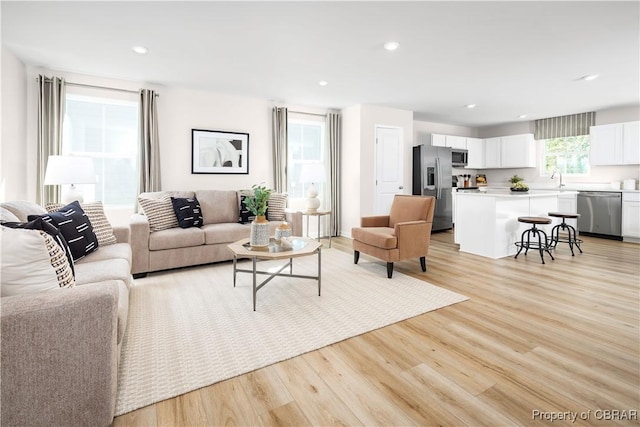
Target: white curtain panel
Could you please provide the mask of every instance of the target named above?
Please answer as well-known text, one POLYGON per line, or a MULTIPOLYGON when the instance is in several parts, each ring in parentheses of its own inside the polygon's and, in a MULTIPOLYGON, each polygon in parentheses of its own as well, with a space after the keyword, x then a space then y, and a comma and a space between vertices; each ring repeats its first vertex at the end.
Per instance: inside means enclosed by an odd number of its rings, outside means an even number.
POLYGON ((157 108, 157 95, 154 90, 146 89, 140 89, 139 95, 139 171, 138 194, 145 192, 161 191, 160 155, 158 125, 157 108))
POLYGON ((287 128, 288 124, 288 115, 287 108, 283 107, 274 107, 272 111, 272 133, 273 155, 274 181, 274 191, 280 193, 287 192, 287 167, 288 154, 287 152, 288 142, 287 128))
POLYGON ((326 126, 329 143, 330 159, 330 194, 331 200, 330 205, 332 209, 331 221, 329 233, 333 236, 338 236, 340 228, 340 189, 341 184, 340 171, 340 167, 341 127, 341 118, 340 114, 334 113, 328 113, 326 117, 326 126))
POLYGON ((56 185, 44 185, 47 162, 50 155, 62 155, 62 136, 65 105, 65 78, 55 77, 49 78, 40 74, 37 79, 38 89, 37 145, 37 186, 36 193, 38 203, 43 206, 47 203, 54 203, 59 202, 60 192, 60 187, 56 185))

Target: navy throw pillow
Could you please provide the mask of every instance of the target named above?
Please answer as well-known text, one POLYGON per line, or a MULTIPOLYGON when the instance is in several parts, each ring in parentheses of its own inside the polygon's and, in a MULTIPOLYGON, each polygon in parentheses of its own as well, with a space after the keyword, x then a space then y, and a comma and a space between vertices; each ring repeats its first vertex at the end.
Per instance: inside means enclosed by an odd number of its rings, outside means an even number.
POLYGON ((27 220, 31 221, 40 218, 59 229, 66 241, 70 249, 74 261, 80 260, 90 253, 98 249, 98 242, 91 223, 86 214, 80 206, 79 201, 75 201, 54 212, 41 215, 29 215, 27 220))
POLYGON ((180 228, 201 227, 203 224, 203 218, 201 208, 197 198, 177 198, 171 197, 171 200, 180 228))

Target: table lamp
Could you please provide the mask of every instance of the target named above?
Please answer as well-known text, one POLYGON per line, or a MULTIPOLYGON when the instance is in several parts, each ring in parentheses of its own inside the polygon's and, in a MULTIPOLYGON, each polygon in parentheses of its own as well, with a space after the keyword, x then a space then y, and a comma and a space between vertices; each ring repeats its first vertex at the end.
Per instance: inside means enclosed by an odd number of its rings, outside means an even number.
POLYGON ((76 200, 82 203, 84 200, 82 194, 75 186, 75 184, 92 184, 96 183, 95 171, 93 158, 81 156, 54 155, 48 157, 44 185, 62 185, 61 202, 66 204, 76 200))
POLYGON ((306 202, 306 212, 316 213, 320 205, 320 200, 318 197, 318 192, 315 186, 316 183, 321 183, 326 181, 326 174, 324 165, 320 163, 309 163, 302 166, 300 177, 300 181, 303 183, 311 183, 310 187, 308 188, 306 202))

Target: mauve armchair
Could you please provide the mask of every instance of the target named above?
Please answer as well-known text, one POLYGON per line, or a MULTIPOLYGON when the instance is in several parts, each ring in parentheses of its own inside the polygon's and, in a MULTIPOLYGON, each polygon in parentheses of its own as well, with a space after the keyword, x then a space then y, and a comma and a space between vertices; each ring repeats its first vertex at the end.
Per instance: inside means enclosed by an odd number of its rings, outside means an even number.
POLYGON ((435 206, 435 197, 426 196, 395 195, 389 215, 361 217, 361 227, 353 228, 352 232, 354 255, 354 264, 358 263, 360 252, 364 253, 387 262, 387 278, 392 278, 394 262, 414 258, 419 258, 422 270, 426 272, 426 259, 428 252, 435 206))

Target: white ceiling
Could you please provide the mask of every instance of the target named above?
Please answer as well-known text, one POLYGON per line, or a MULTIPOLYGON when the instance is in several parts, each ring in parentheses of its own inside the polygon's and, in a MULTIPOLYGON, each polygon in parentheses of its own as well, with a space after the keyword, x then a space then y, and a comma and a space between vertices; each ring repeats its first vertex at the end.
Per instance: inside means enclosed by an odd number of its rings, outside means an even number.
POLYGON ((342 108, 357 104, 374 104, 413 111, 416 119, 471 126, 483 126, 519 121, 518 115, 527 114, 526 120, 640 104, 640 2, 546 2, 267 2, 1 2, 2 42, 27 64, 65 71, 172 86, 183 86, 313 107, 342 108), (135 55, 130 47, 141 44, 150 50, 146 56, 135 55), (399 41, 400 48, 392 53, 383 49, 384 42, 399 41), (601 76, 592 82, 577 80, 582 76, 595 73, 601 76), (322 88, 316 82, 324 79, 330 83, 322 88), (464 105, 477 104, 475 109, 466 109, 464 105))

